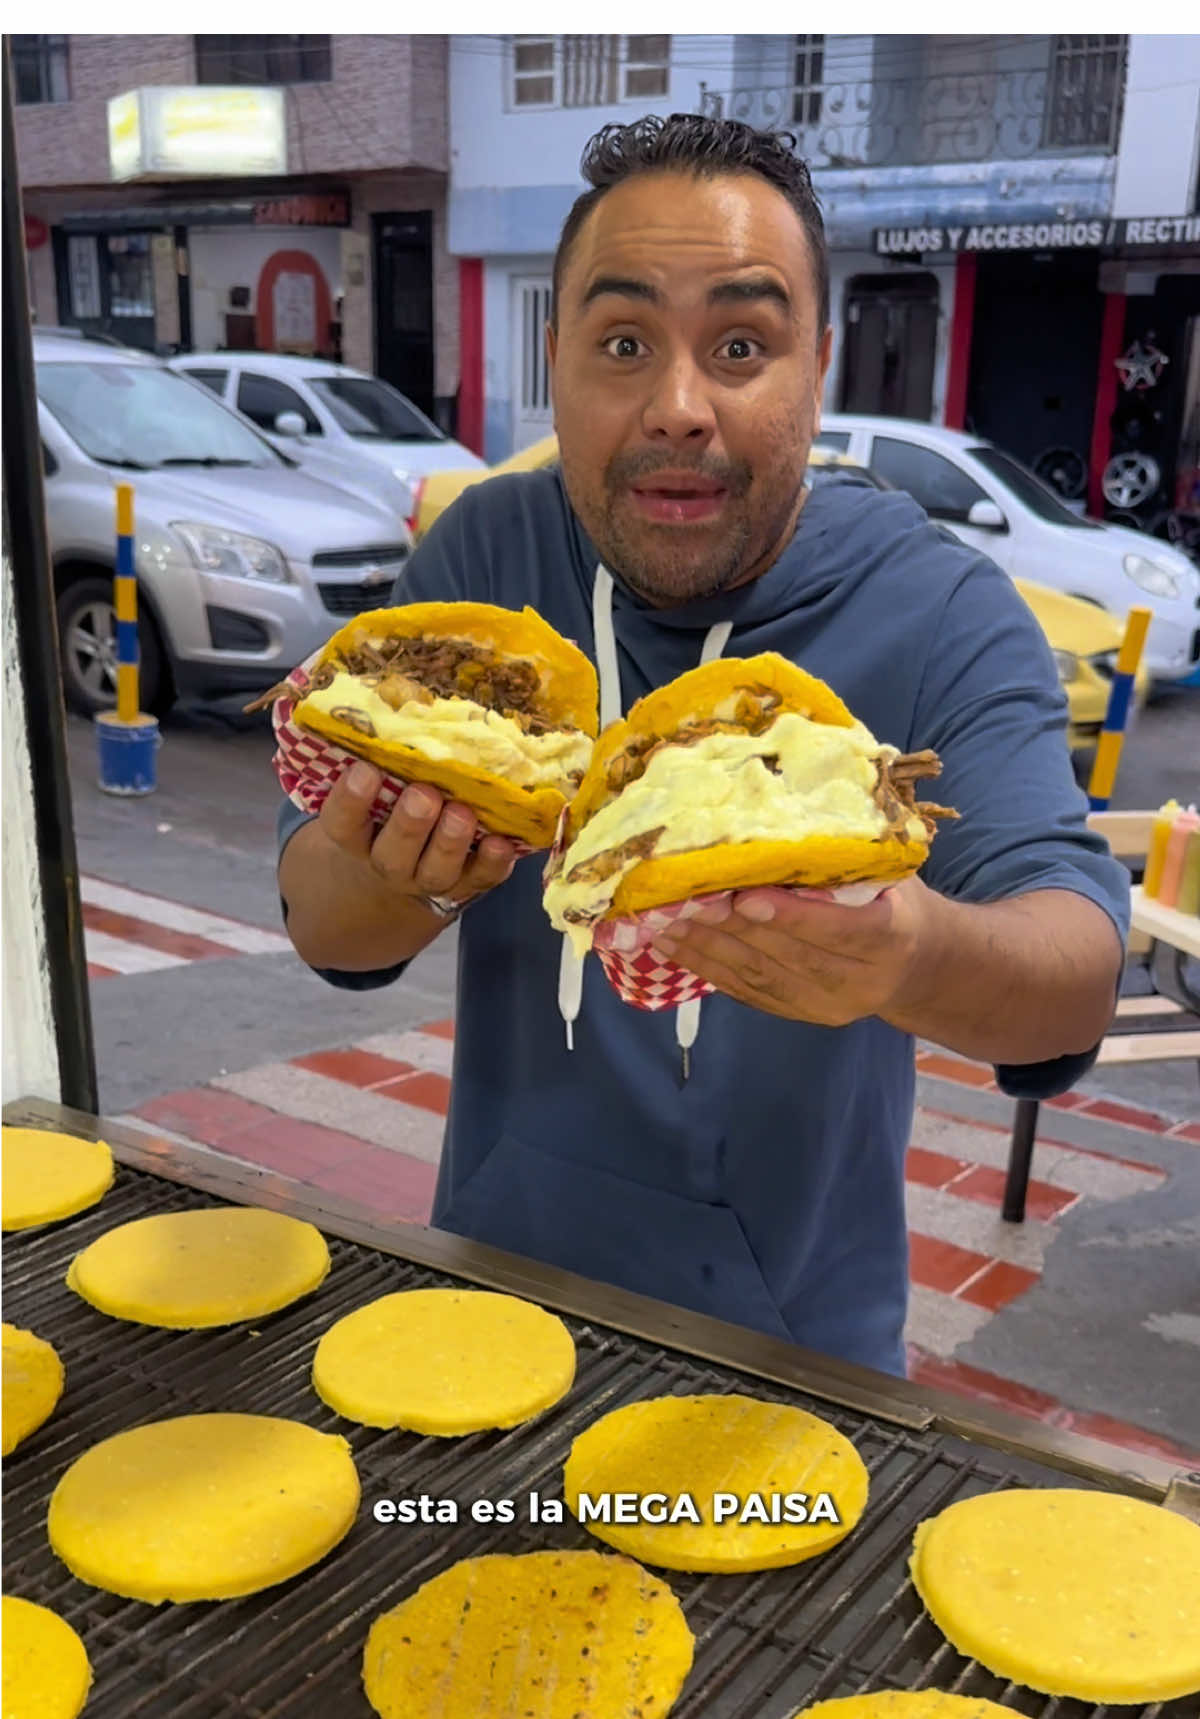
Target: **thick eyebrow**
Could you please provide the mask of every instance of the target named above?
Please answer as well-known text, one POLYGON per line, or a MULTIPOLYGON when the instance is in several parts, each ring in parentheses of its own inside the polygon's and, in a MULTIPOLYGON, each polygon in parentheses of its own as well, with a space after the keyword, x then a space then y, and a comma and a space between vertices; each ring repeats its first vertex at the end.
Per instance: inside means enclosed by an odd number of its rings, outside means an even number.
POLYGON ((720 283, 711 289, 708 296, 710 304, 742 303, 766 300, 773 300, 790 313, 792 306, 791 298, 784 286, 771 276, 751 276, 720 283))
POLYGON ((582 307, 586 307, 599 297, 611 295, 637 299, 659 305, 664 302, 663 296, 659 290, 648 282, 629 277, 609 276, 598 276, 588 286, 583 296, 582 307))

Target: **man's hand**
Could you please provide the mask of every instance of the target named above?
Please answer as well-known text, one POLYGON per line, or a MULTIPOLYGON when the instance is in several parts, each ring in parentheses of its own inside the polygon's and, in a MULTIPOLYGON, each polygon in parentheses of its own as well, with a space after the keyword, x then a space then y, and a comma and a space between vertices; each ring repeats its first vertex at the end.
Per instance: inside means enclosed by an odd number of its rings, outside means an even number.
POLYGON ((868 1016, 884 1014, 910 988, 928 931, 927 889, 911 878, 865 906, 852 907, 768 887, 742 891, 730 901, 707 904, 695 916, 655 934, 655 946, 668 958, 740 1001, 785 1018, 829 1026, 841 1026, 868 1016))
POLYGON ((948 900, 912 877, 864 907, 849 907, 776 889, 751 889, 654 935, 659 952, 743 1003, 788 1019, 838 1027, 872 1015, 915 1037, 933 1041, 967 1057, 998 1064, 1030 1064, 1088 1052, 1097 1045, 1111 1021, 1124 952, 1114 924, 1105 911, 1074 891, 1050 888, 987 904, 948 900))
POLYGON ((433 897, 444 905, 465 906, 508 878, 517 858, 512 842, 488 835, 471 854, 477 819, 467 806, 450 801, 429 785, 410 785, 378 833, 370 815, 382 778, 372 766, 360 760, 336 781, 317 818, 300 829, 285 846, 279 866, 280 891, 287 906, 287 928, 297 952, 313 968, 365 973, 395 966, 420 953, 449 922, 430 902, 433 897))
POLYGON ((476 813, 463 804, 447 800, 437 789, 425 784, 409 785, 377 835, 369 815, 383 777, 371 765, 360 760, 336 781, 319 814, 318 824, 331 842, 347 856, 363 862, 385 888, 399 898, 427 901, 430 897, 463 906, 507 879, 517 858, 513 843, 501 837, 487 836, 470 852, 477 825, 476 813))

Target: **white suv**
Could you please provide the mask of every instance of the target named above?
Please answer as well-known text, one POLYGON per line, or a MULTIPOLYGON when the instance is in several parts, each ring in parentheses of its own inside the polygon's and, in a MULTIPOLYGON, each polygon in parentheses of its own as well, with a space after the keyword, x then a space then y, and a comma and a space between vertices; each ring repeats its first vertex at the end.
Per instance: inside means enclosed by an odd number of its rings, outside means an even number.
POLYGON ((1016 459, 979 437, 918 421, 834 413, 823 414, 818 443, 847 454, 917 500, 929 516, 1000 565, 1011 576, 1045 585, 1096 603, 1123 621, 1132 606, 1146 606, 1153 612, 1143 659, 1152 677, 1166 682, 1188 678, 1200 664, 1200 572, 1184 554, 1168 545, 1127 528, 1103 524, 1075 515, 1045 484, 1016 459))

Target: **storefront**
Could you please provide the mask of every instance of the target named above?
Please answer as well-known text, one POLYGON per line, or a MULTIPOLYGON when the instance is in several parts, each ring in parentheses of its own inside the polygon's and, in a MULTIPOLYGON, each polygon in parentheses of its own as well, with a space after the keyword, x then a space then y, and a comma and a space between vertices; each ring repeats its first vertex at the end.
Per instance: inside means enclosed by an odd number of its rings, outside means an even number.
POLYGON ((292 352, 330 357, 340 356, 344 234, 351 224, 351 195, 345 187, 319 187, 245 196, 153 203, 144 201, 50 214, 57 322, 148 350, 217 348, 292 352))
POLYGON ((1181 542, 1193 542, 1200 517, 1200 214, 1139 219, 943 225, 875 231, 876 255, 926 264, 954 258, 955 288, 944 418, 947 423, 987 437, 1026 462, 1065 496, 1094 514, 1181 542))

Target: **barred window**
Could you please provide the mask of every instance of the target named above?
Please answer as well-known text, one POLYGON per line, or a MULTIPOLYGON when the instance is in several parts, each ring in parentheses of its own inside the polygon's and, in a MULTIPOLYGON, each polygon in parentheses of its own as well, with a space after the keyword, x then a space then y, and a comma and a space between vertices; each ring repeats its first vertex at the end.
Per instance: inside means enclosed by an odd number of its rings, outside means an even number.
POLYGON ((68 38, 64 35, 14 35, 10 39, 15 99, 18 104, 28 104, 69 102, 70 98, 68 67, 68 38))
POLYGON ((825 35, 810 35, 794 37, 792 123, 805 127, 819 124, 821 117, 823 96, 825 35))
POLYGON ((1091 149, 1113 154, 1117 145, 1125 84, 1128 37, 1121 35, 1074 36, 1062 35, 1053 37, 1045 123, 1045 145, 1052 148, 1091 149))
POLYGON ((242 34, 195 36, 197 82, 202 85, 284 85, 332 81, 331 35, 260 35, 242 34))
POLYGON ((613 105, 618 102, 661 97, 669 93, 670 35, 591 35, 519 36, 512 37, 512 104, 515 108, 592 107, 613 105))

